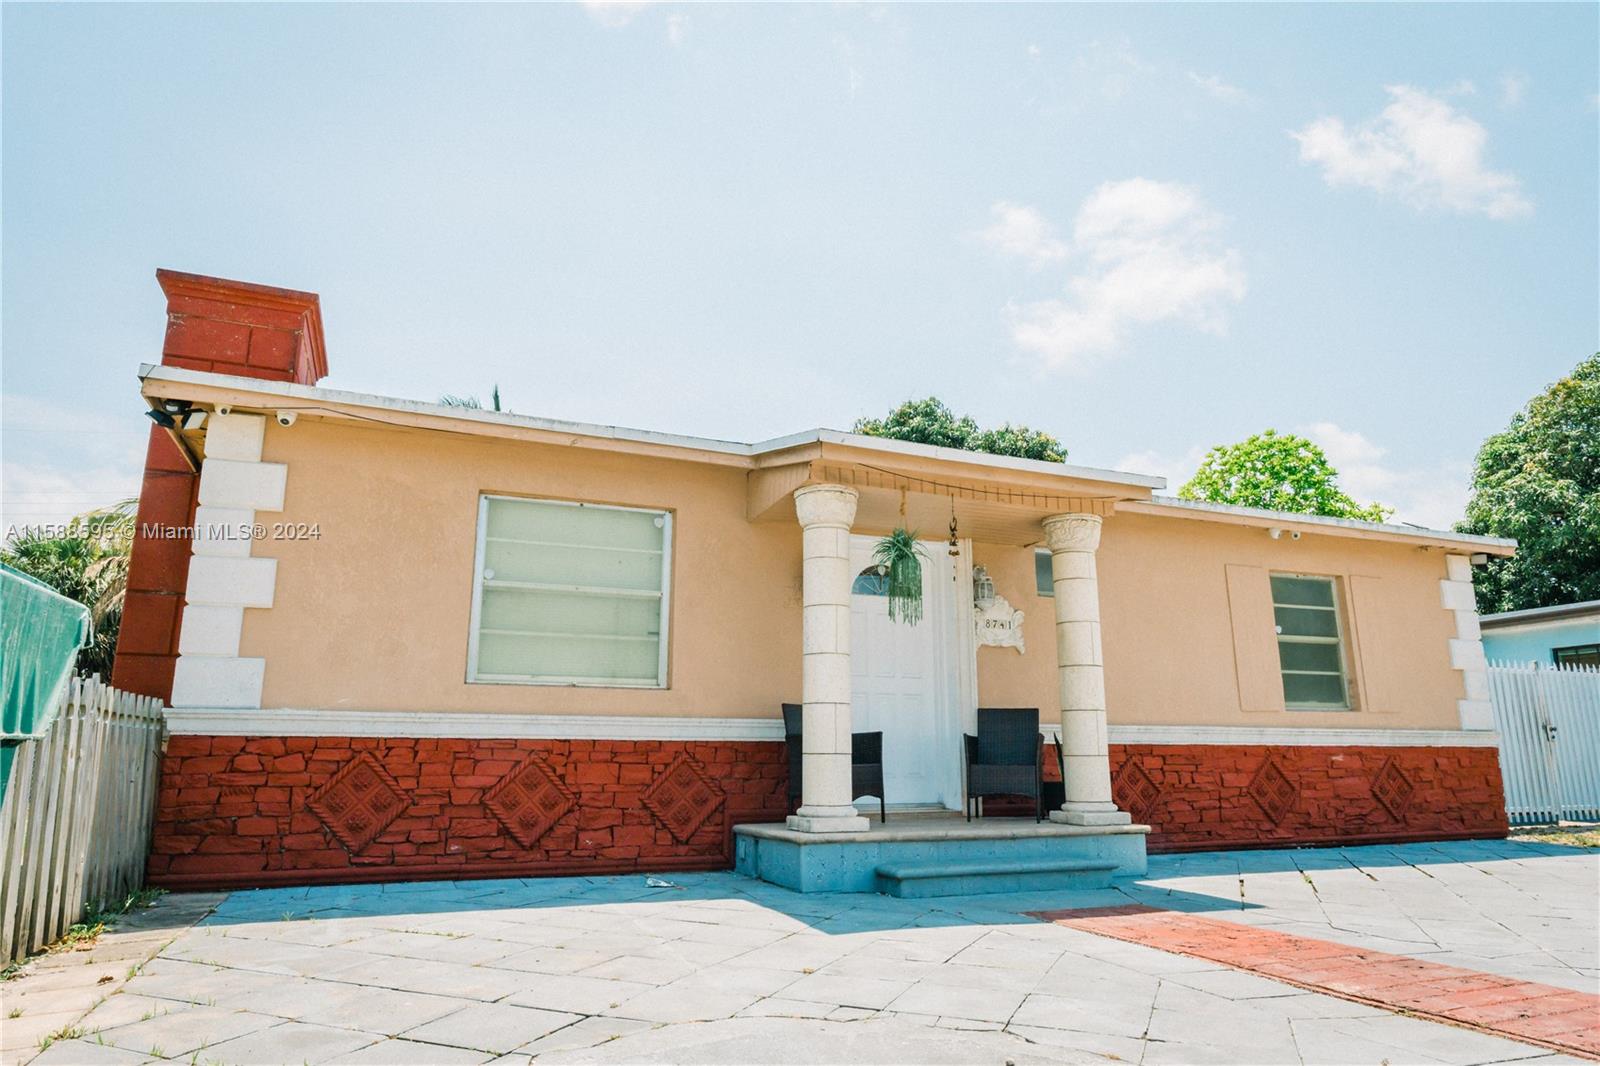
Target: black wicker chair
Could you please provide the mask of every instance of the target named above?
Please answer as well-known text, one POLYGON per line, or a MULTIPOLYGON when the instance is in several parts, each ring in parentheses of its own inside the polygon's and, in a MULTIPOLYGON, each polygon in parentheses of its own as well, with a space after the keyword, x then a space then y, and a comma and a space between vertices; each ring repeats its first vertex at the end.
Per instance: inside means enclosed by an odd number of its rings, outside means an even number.
POLYGON ((964 803, 968 822, 982 797, 1000 795, 1028 797, 1034 801, 1036 821, 1042 820, 1042 739, 1037 708, 979 708, 977 712, 977 735, 966 734, 964 756, 964 803))
MULTIPOLYGON (((852 799, 859 796, 873 796, 880 799, 880 822, 886 822, 886 800, 884 796, 882 748, 883 736, 881 731, 852 733, 852 799)), ((788 760, 788 797, 791 807, 799 802, 803 793, 802 779, 803 757, 802 735, 803 709, 801 704, 783 703, 782 707, 788 760)))

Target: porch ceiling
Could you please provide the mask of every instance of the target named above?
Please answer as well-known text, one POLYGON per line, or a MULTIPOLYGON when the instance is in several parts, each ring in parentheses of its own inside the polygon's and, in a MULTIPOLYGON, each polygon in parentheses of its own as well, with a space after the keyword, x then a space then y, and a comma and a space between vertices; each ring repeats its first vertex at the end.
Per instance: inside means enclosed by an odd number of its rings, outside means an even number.
POLYGON ((926 465, 893 460, 874 453, 870 459, 849 454, 845 449, 818 448, 815 454, 751 471, 746 512, 751 521, 796 521, 792 492, 807 483, 832 483, 853 486, 860 494, 854 530, 871 534, 885 533, 902 524, 925 539, 938 540, 948 537, 952 513, 956 519, 958 536, 982 542, 1023 546, 1039 543, 1044 538, 1040 520, 1049 515, 1064 513, 1111 514, 1118 499, 1148 498, 1148 491, 1076 478, 1024 472, 973 471, 954 464, 926 465))

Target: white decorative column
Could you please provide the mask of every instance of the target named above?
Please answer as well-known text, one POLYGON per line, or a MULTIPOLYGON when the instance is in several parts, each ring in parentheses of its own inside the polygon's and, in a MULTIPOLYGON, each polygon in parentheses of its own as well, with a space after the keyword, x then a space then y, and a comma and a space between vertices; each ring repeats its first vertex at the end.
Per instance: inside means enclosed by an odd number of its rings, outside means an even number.
POLYGON ((287 466, 261 461, 265 426, 264 415, 213 414, 208 422, 179 645, 171 702, 174 708, 254 709, 261 705, 265 660, 239 656, 244 609, 272 607, 277 560, 252 557, 253 532, 257 511, 280 512, 284 506, 287 466))
POLYGON ((1482 644, 1469 555, 1446 555, 1447 576, 1441 583, 1441 605, 1454 614, 1455 636, 1449 642, 1451 666, 1462 672, 1465 697, 1458 701, 1458 718, 1462 730, 1489 730, 1495 727, 1488 676, 1487 662, 1482 644))
POLYGON ((1061 810, 1050 812, 1051 821, 1088 826, 1130 824, 1130 815, 1118 809, 1112 797, 1107 733, 1098 590, 1095 554, 1100 538, 1102 518, 1087 514, 1064 514, 1045 518, 1043 524, 1052 562, 1061 720, 1060 741, 1063 758, 1065 801, 1061 810))
POLYGON ((855 516, 858 494, 853 488, 828 483, 804 486, 794 493, 797 518, 803 529, 803 752, 802 805, 786 822, 791 829, 818 834, 867 831, 869 822, 853 807, 851 756, 850 596, 853 577, 849 563, 849 532, 855 516))

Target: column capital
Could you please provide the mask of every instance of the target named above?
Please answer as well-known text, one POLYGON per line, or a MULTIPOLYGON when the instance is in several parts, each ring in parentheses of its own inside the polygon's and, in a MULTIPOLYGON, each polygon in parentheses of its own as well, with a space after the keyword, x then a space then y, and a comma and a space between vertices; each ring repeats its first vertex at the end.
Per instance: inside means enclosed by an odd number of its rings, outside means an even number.
POLYGON ((1102 518, 1096 515, 1074 513, 1048 516, 1042 522, 1047 544, 1052 553, 1067 551, 1092 552, 1096 550, 1100 541, 1102 518))
POLYGON ((802 527, 835 527, 847 529, 854 523, 858 498, 857 490, 847 486, 823 483, 804 486, 794 492, 797 519, 802 527))

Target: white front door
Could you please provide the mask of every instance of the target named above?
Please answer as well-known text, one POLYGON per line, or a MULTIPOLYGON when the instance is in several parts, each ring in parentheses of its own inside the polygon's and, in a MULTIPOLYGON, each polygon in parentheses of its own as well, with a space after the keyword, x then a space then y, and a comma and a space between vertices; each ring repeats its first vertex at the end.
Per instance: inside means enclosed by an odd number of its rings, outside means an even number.
MULTIPOLYGON (((851 600, 852 730, 882 732, 886 800, 889 805, 936 805, 959 809, 959 795, 950 795, 952 779, 959 790, 953 687, 950 681, 952 658, 948 642, 953 630, 946 615, 954 614, 950 587, 952 574, 945 545, 929 541, 923 567, 924 616, 916 626, 889 619, 887 598, 873 579, 872 554, 878 538, 857 536, 851 542, 851 571, 856 574, 851 600)), ((860 809, 870 815, 877 803, 864 801, 860 809)))

